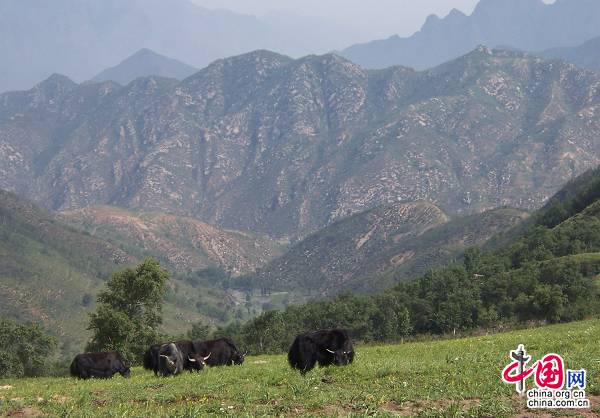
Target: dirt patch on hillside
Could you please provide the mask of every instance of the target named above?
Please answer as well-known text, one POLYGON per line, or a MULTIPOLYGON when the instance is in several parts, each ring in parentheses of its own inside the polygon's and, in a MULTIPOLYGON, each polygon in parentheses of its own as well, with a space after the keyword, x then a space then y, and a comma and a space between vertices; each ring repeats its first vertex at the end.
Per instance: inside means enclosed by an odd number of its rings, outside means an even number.
POLYGON ((43 412, 35 408, 29 407, 25 408, 10 412, 7 415, 7 417, 17 417, 21 418, 30 417, 41 417, 45 415, 43 412))
POLYGON ((401 404, 393 402, 389 402, 381 406, 381 410, 403 416, 411 416, 418 415, 427 410, 434 409, 445 410, 449 408, 453 405, 459 404, 460 410, 467 411, 474 407, 480 406, 482 400, 477 398, 470 399, 456 400, 443 399, 432 401, 408 401, 401 404))

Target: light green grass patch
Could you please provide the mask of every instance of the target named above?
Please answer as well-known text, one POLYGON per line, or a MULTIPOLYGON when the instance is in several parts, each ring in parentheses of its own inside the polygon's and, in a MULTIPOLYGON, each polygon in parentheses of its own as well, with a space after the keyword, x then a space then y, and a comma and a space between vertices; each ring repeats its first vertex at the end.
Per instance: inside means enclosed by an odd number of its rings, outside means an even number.
POLYGON ((514 388, 503 384, 499 374, 508 361, 508 352, 522 342, 535 360, 548 352, 556 352, 564 356, 567 367, 588 369, 588 394, 600 395, 600 320, 581 322, 465 339, 411 343, 383 346, 358 346, 355 364, 345 367, 316 369, 303 377, 289 368, 284 355, 248 357, 243 366, 214 368, 195 374, 185 373, 175 378, 159 378, 139 368, 134 369, 130 380, 126 380, 117 375, 113 380, 80 381, 70 378, 48 378, 0 380, 0 387, 11 387, 0 391, 0 413, 5 415, 38 412, 59 417, 130 417, 279 416, 388 416, 409 415, 427 417, 509 417, 523 411, 523 402, 514 396, 514 388))

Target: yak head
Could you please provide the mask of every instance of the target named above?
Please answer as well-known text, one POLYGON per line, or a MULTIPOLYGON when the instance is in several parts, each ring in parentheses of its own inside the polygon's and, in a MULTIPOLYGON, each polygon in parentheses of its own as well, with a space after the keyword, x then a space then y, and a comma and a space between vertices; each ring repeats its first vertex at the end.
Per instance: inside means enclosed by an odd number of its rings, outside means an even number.
POLYGON ((197 354, 195 354, 188 356, 188 361, 192 368, 193 369, 198 371, 203 370, 206 365, 206 361, 210 357, 211 353, 209 353, 209 355, 205 357, 201 355, 197 354))
POLYGON ((245 359, 246 353, 243 354, 236 350, 232 355, 231 360, 234 365, 242 365, 245 359))
POLYGON ((177 366, 176 362, 172 360, 171 359, 168 355, 162 355, 161 353, 160 357, 165 359, 165 363, 168 370, 172 372, 175 371, 175 370, 177 366))
POLYGON ((335 350, 326 349, 327 352, 333 356, 334 356, 334 363, 335 365, 339 365, 341 366, 350 364, 352 361, 353 356, 353 352, 350 350, 339 349, 334 351, 335 350))
POLYGON ((130 367, 125 367, 124 369, 119 372, 120 373, 122 377, 126 378, 130 378, 131 374, 131 370, 130 367))

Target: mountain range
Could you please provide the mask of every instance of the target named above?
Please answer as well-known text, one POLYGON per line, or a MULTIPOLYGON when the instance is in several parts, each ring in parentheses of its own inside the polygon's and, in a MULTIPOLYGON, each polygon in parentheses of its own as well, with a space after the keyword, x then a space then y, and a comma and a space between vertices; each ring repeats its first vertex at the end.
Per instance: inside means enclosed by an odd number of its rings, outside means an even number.
POLYGON ((218 61, 181 82, 157 77, 140 78, 124 87, 111 82, 78 85, 65 77, 55 75, 30 90, 0 95, 0 187, 18 193, 52 210, 74 210, 96 205, 110 205, 194 217, 219 227, 265 234, 277 239, 298 239, 349 215, 390 202, 428 200, 449 213, 474 213, 505 205, 529 210, 541 206, 565 181, 600 163, 599 124, 600 75, 563 62, 548 61, 520 52, 481 48, 432 70, 417 72, 399 66, 370 72, 336 55, 310 56, 296 60, 263 50, 218 61))
POLYGON ((109 81, 117 82, 118 84, 125 85, 138 78, 150 76, 156 76, 181 80, 185 79, 199 70, 182 62, 156 53, 148 49, 142 49, 137 52, 117 65, 102 71, 91 80, 98 83, 109 81))
POLYGON ((455 58, 466 53, 479 45, 486 45, 490 47, 509 47, 529 51, 541 51, 553 48, 568 47, 580 44, 600 35, 600 2, 593 0, 560 0, 548 5, 541 0, 481 0, 471 15, 466 15, 461 11, 454 9, 443 19, 431 14, 420 30, 410 37, 406 38, 395 36, 385 39, 354 45, 342 51, 341 55, 366 68, 383 68, 395 65, 402 65, 420 70, 430 68, 455 58))
POLYGON ((262 48, 272 49, 295 56, 340 49, 357 39, 354 29, 323 20, 276 15, 271 15, 260 18, 224 10, 211 10, 198 6, 187 0, 54 0, 50 1, 28 0, 0 0, 0 92, 29 88, 54 73, 62 73, 79 82, 91 79, 102 70, 113 66, 144 47, 201 69, 214 60, 262 48))

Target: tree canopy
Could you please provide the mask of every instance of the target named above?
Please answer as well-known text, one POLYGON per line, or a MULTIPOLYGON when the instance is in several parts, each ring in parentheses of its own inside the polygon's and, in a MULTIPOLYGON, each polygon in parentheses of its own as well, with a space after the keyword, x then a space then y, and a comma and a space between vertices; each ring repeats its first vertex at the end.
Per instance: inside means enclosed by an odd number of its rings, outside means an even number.
POLYGON ((88 329, 93 332, 93 337, 87 347, 87 351, 104 351, 117 350, 129 361, 135 363, 139 362, 147 346, 157 341, 159 337, 158 327, 162 324, 162 307, 169 275, 156 260, 149 258, 134 268, 128 268, 114 274, 98 297, 98 306, 95 312, 91 313, 88 329))

